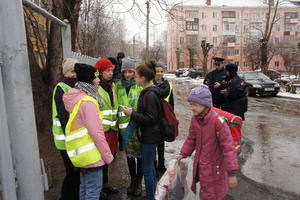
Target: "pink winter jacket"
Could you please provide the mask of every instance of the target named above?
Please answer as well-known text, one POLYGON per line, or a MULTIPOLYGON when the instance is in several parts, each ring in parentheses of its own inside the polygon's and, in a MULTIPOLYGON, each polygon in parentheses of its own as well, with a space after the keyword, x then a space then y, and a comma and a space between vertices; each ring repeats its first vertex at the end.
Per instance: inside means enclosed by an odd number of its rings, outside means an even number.
POLYGON ((229 171, 231 173, 237 171, 239 167, 238 166, 237 155, 234 147, 233 140, 228 126, 226 122, 219 132, 218 138, 215 129, 215 123, 218 118, 218 114, 211 109, 205 117, 201 117, 193 116, 191 122, 188 136, 181 149, 181 155, 184 157, 190 156, 196 149, 193 166, 193 180, 191 188, 194 193, 196 193, 196 183, 200 181, 201 188, 200 189, 200 194, 201 200, 220 200, 224 198, 228 190, 228 181, 227 179, 229 171))
MULTIPOLYGON (((82 167, 83 168, 92 168, 102 166, 106 164, 110 164, 113 159, 110 149, 106 141, 101 121, 98 114, 96 105, 92 102, 82 102, 82 103, 78 112, 78 128, 84 126, 87 128, 90 135, 102 156, 102 160, 99 161, 93 164, 82 167)), ((87 94, 77 89, 73 88, 63 95, 63 99, 67 112, 71 112, 76 103, 83 97, 87 95, 87 94)))

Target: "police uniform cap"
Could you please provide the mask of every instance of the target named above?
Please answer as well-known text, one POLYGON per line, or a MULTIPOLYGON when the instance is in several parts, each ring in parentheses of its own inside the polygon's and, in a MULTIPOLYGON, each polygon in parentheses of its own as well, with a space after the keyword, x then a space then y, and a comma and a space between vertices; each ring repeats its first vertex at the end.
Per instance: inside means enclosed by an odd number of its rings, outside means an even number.
POLYGON ((218 57, 214 57, 212 58, 215 62, 219 62, 219 63, 224 61, 226 59, 218 57))

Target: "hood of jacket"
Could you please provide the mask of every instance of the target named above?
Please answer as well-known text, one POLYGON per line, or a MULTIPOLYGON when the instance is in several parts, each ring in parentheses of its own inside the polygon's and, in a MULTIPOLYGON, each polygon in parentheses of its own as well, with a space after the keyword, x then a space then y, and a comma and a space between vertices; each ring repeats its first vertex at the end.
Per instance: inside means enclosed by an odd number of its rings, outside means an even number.
POLYGON ((149 90, 153 91, 162 99, 166 98, 169 95, 170 91, 170 86, 168 81, 166 80, 165 79, 162 83, 156 84, 153 86, 147 88, 144 90, 149 90))
POLYGON ((68 92, 63 95, 63 100, 65 107, 68 112, 71 112, 75 104, 83 97, 87 95, 86 93, 75 88, 73 88, 68 91, 68 92))
POLYGON ((163 99, 167 97, 169 93, 166 89, 163 89, 155 85, 153 85, 143 90, 142 93, 146 93, 148 91, 152 91, 156 93, 159 97, 161 99, 163 99))

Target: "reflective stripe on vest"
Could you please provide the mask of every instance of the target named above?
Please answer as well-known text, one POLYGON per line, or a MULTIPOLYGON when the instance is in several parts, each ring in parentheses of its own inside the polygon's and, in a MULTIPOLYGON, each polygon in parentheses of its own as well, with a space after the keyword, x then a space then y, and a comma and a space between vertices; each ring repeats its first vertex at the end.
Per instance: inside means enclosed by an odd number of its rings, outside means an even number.
POLYGON ((95 148, 96 148, 95 144, 93 143, 94 142, 90 143, 86 145, 82 146, 78 148, 67 152, 69 157, 73 157, 86 152, 95 148))
POLYGON ((140 93, 143 89, 143 88, 137 85, 132 85, 128 93, 128 95, 126 91, 120 80, 116 85, 116 89, 118 100, 119 106, 120 104, 118 111, 118 124, 119 128, 121 131, 121 133, 124 133, 127 127, 130 120, 130 117, 125 115, 121 106, 128 106, 136 109, 137 108, 138 100, 140 93))
POLYGON ((82 167, 88 165, 93 164, 101 160, 102 158, 101 154, 95 144, 89 133, 87 128, 85 126, 78 128, 74 130, 71 130, 72 128, 77 126, 77 115, 81 105, 85 101, 91 101, 96 105, 100 119, 102 118, 102 114, 99 108, 98 103, 95 99, 90 96, 84 96, 76 103, 71 113, 70 112, 70 117, 66 127, 66 141, 65 139, 66 149, 67 153, 74 167, 82 167))
POLYGON ((99 85, 98 91, 100 95, 102 102, 102 108, 103 118, 102 122, 103 126, 103 129, 105 132, 109 130, 110 129, 114 129, 112 130, 118 131, 117 122, 118 104, 118 100, 116 94, 115 84, 113 82, 112 87, 114 103, 114 106, 112 106, 109 94, 100 86, 99 85))
POLYGON ((168 82, 169 84, 170 89, 169 94, 164 100, 167 100, 165 101, 169 102, 169 99, 173 88, 173 84, 170 82, 168 82))
POLYGON ((63 130, 61 126, 61 122, 59 120, 58 116, 57 107, 55 101, 55 96, 57 88, 58 87, 60 87, 63 91, 64 93, 68 92, 71 88, 70 86, 65 83, 61 82, 59 82, 55 87, 53 91, 52 102, 52 122, 53 120, 52 127, 52 131, 55 144, 56 148, 60 150, 65 150, 65 138, 63 130))

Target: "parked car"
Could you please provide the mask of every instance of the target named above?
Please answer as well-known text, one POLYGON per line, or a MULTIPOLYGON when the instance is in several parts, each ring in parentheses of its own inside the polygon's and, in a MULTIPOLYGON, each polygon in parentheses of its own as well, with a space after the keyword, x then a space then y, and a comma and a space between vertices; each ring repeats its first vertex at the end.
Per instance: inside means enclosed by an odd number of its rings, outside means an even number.
POLYGON ((203 68, 198 66, 196 66, 194 67, 189 69, 189 73, 188 76, 192 78, 203 77, 204 73, 203 68))
POLYGON ((278 71, 269 69, 267 72, 267 76, 272 80, 273 80, 277 79, 281 77, 281 73, 278 71))
POLYGON ((280 89, 280 85, 271 79, 261 72, 257 71, 246 71, 244 72, 238 72, 238 74, 245 82, 248 86, 248 95, 251 96, 256 96, 256 94, 263 95, 267 95, 276 96, 280 89))
POLYGON ((176 77, 184 77, 188 76, 189 72, 189 69, 187 68, 180 68, 176 70, 175 73, 176 77))

